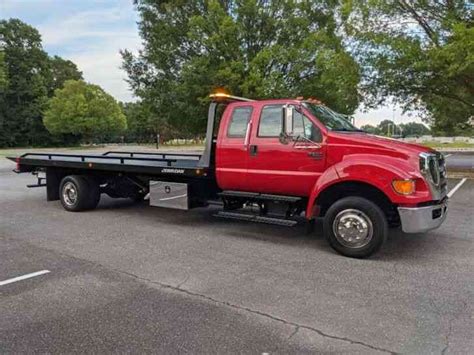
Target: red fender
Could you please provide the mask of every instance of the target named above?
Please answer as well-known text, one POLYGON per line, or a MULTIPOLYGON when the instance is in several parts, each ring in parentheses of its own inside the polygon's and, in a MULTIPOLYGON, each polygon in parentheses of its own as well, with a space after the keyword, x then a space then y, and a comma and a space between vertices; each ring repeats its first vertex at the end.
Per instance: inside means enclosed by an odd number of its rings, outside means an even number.
POLYGON ((317 214, 315 210, 318 207, 315 205, 315 201, 321 191, 325 189, 326 187, 331 185, 336 182, 340 180, 336 170, 334 166, 332 166, 325 171, 319 178, 315 184, 312 189, 309 197, 305 215, 307 219, 311 219, 317 214))
POLYGON ((364 183, 372 186, 378 189, 384 193, 392 203, 408 205, 423 202, 431 199, 431 192, 419 172, 415 170, 406 162, 396 158, 375 156, 368 154, 361 154, 359 155, 351 155, 349 160, 344 160, 328 168, 319 178, 312 189, 308 200, 308 204, 306 210, 306 218, 310 219, 317 215, 315 202, 321 192, 333 185, 338 183, 351 181, 364 183), (392 187, 392 181, 395 179, 414 179, 416 191, 413 195, 401 195, 395 192, 392 187), (390 160, 397 159, 396 163, 390 160))

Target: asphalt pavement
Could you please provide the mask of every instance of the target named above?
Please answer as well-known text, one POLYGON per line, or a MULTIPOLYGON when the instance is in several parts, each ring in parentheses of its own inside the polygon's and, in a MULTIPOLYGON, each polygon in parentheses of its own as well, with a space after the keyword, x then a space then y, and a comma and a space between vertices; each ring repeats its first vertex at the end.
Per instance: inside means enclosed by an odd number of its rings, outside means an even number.
MULTIPOLYGON (((46 202, 44 188, 26 189, 25 185, 34 181, 32 176, 11 174, 12 164, 5 160, 0 162, 0 281, 43 270, 49 273, 0 286, 0 353, 111 353, 122 352, 195 353, 364 353, 472 353, 474 349, 474 226, 474 180, 466 180, 451 199, 448 218, 439 229, 426 234, 408 235, 393 230, 384 249, 372 259, 357 260, 336 255, 322 237, 319 223, 314 234, 306 235, 304 226, 288 228, 216 219, 212 208, 183 211, 167 210, 104 197, 97 210, 80 213, 67 213, 58 202, 46 202)), ((462 179, 450 179, 449 187, 453 189, 462 179)))

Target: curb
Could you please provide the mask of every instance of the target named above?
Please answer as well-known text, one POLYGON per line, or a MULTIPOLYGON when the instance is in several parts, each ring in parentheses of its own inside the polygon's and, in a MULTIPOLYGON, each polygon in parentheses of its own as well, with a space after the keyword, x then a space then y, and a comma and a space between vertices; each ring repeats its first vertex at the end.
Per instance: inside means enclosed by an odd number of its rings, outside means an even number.
POLYGON ((472 148, 433 148, 439 152, 446 153, 455 153, 468 154, 473 153, 474 155, 474 149, 472 148))
POLYGON ((474 179, 474 171, 472 170, 448 170, 447 173, 447 177, 450 178, 461 178, 474 179))

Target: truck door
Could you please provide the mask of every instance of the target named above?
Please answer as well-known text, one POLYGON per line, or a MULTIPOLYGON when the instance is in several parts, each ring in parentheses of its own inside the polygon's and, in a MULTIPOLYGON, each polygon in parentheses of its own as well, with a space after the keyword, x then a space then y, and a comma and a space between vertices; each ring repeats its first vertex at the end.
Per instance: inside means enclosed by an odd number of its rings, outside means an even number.
POLYGON ((216 176, 219 187, 224 190, 242 190, 245 188, 244 184, 247 176, 248 148, 248 143, 251 125, 253 107, 247 103, 234 103, 228 106, 221 121, 218 137, 216 155, 216 176))
POLYGON ((248 150, 247 178, 245 182, 245 190, 249 191, 276 194, 300 196, 308 196, 312 188, 319 177, 325 170, 325 149, 321 132, 315 123, 306 115, 295 111, 293 132, 302 139, 296 141, 290 141, 285 144, 280 141, 280 134, 282 130, 282 104, 261 106, 259 112, 256 112, 252 131, 251 131, 248 150))

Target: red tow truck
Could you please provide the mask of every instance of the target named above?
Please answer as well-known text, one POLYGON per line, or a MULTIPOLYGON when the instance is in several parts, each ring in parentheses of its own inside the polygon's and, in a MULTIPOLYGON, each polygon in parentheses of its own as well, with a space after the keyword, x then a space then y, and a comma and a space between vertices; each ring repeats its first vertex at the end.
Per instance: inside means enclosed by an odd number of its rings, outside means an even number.
POLYGON ((289 226, 295 225, 303 216, 310 226, 316 218, 323 218, 323 231, 330 245, 341 254, 352 257, 368 257, 380 249, 387 237, 389 227, 401 227, 405 233, 420 233, 439 227, 447 217, 447 184, 444 158, 441 154, 428 148, 368 134, 354 127, 346 118, 317 101, 298 99, 254 100, 218 93, 212 95, 208 113, 206 142, 203 154, 123 152, 108 152, 101 155, 84 155, 45 153, 31 153, 9 158, 17 163, 15 171, 19 173, 30 172, 38 176, 38 183, 29 187, 46 186, 48 201, 60 200, 67 211, 82 211, 96 208, 103 193, 115 198, 149 199, 150 206, 184 209, 220 204, 222 208, 216 215, 220 217, 289 226))

